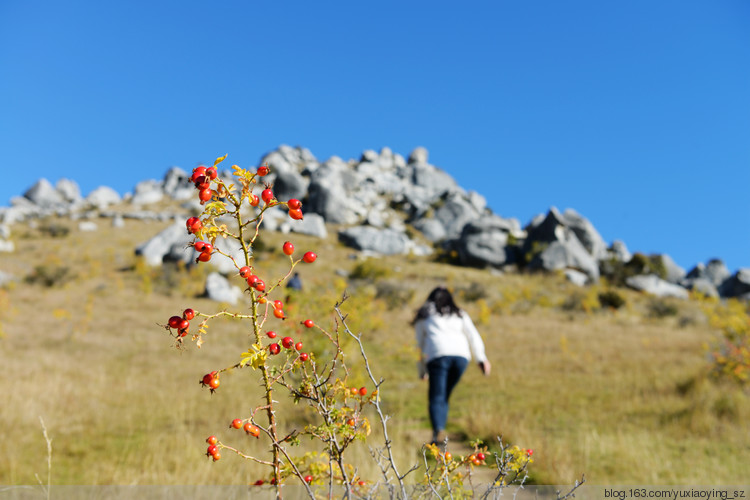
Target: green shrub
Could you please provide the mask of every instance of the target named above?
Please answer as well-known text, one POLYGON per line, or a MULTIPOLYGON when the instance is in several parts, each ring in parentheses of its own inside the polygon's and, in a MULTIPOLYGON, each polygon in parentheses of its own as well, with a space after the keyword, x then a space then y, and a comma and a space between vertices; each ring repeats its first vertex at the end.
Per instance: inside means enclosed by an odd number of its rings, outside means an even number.
POLYGON ((658 319, 677 315, 679 311, 678 307, 670 300, 659 298, 652 298, 647 305, 647 313, 648 317, 658 319))
POLYGON ((667 271, 665 266, 661 257, 657 255, 649 256, 636 252, 628 262, 624 262, 613 259, 603 262, 601 266, 601 272, 602 276, 615 286, 625 286, 626 279, 633 276, 653 274, 663 279, 667 277, 667 271))
POLYGON ((384 301, 389 310, 409 304, 414 297, 415 293, 415 290, 405 287, 401 284, 383 281, 385 282, 379 282, 376 286, 376 298, 384 301))
POLYGON ((55 287, 60 286, 74 278, 73 277, 71 270, 65 266, 50 264, 35 265, 34 271, 25 278, 26 283, 37 284, 47 287, 55 287))
POLYGON ((472 282, 469 286, 465 287, 457 288, 456 291, 457 296, 463 301, 468 302, 475 302, 481 299, 486 299, 488 295, 487 291, 484 286, 476 282, 472 282))
POLYGON ((609 307, 614 309, 618 309, 627 303, 620 293, 614 290, 608 290, 598 294, 598 299, 602 307, 609 307))
POLYGON ((372 259, 368 258, 356 264, 349 276, 352 279, 375 280, 385 278, 393 274, 392 269, 376 259, 372 259))

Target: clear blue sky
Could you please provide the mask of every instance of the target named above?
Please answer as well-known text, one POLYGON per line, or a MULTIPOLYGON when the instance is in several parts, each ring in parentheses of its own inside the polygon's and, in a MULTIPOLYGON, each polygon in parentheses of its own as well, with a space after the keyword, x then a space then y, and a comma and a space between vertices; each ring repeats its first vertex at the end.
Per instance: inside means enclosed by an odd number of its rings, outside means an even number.
POLYGON ((575 209, 590 220, 608 242, 621 238, 632 251, 667 253, 686 269, 717 256, 733 270, 750 266, 750 6, 748 0, 516 1, 439 2, 393 1, 132 1, 125 2, 0 0, 0 152, 5 174, 0 190, 0 206, 44 176, 54 183, 62 176, 78 181, 84 194, 103 184, 125 193, 143 179, 160 178, 172 164, 188 169, 228 152, 232 163, 255 165, 263 154, 283 143, 308 147, 321 161, 334 154, 347 159, 386 145, 405 156, 416 146, 428 147, 431 162, 452 174, 463 187, 481 192, 498 215, 517 218, 524 224, 551 206, 575 209))

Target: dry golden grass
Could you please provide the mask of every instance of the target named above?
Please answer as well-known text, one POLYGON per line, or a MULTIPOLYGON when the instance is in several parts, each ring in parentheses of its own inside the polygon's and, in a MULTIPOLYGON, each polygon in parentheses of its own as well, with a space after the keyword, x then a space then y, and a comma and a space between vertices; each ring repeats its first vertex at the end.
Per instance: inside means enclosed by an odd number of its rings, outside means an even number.
MULTIPOLYGON (((287 268, 278 248, 286 238, 294 241, 298 251, 313 249, 320 255, 316 264, 300 268, 307 289, 295 298, 288 313, 298 318, 309 316, 331 329, 333 305, 346 288, 352 297, 345 305, 351 329, 362 333, 375 373, 387 379, 381 393, 393 418, 388 424, 402 469, 419 459, 419 448, 429 436, 425 384, 416 378, 412 315, 429 291, 439 283, 453 288, 484 336, 494 372, 486 379, 472 366, 454 393, 448 430, 452 436, 466 440, 449 445, 462 452, 472 437, 492 441, 497 434, 522 447, 534 449, 533 480, 544 484, 570 484, 584 472, 592 484, 742 484, 750 475, 750 438, 746 426, 750 413, 747 395, 735 387, 710 381, 705 375, 705 345, 715 337, 693 302, 675 302, 676 314, 662 318, 648 318, 649 298, 623 289, 626 308, 585 312, 562 304, 585 293, 556 276, 500 275, 407 257, 385 257, 376 264, 390 271, 378 282, 347 281, 335 272, 353 270, 355 253, 334 242, 296 235, 267 234, 256 264, 270 276, 281 276, 287 268)), ((54 484, 244 484, 266 474, 258 466, 228 455, 215 465, 204 457, 206 436, 215 433, 238 445, 260 446, 226 430, 230 418, 245 416, 261 397, 249 370, 226 374, 213 397, 197 383, 203 373, 235 363, 247 343, 246 326, 226 319, 212 324, 203 348, 173 349, 171 338, 158 326, 187 306, 213 313, 223 306, 198 297, 205 269, 168 273, 143 267, 133 257, 133 248, 167 224, 128 221, 124 229, 113 229, 103 220, 97 233, 78 233, 75 223, 63 220, 53 222, 72 228, 68 237, 52 238, 34 229, 13 228, 17 252, 3 255, 0 268, 19 277, 30 276, 40 264, 61 274, 61 283, 51 287, 19 281, 0 294, 0 354, 3 360, 0 382, 5 389, 0 414, 6 433, 0 444, 0 484, 34 484, 46 471, 46 448, 38 418, 42 416, 53 442, 52 479, 54 484)), ((365 448, 353 450, 365 474, 376 474, 365 448)), ((283 410, 297 424, 305 420, 305 412, 288 404, 283 410)), ((351 383, 366 383, 362 371, 353 372, 351 383)))

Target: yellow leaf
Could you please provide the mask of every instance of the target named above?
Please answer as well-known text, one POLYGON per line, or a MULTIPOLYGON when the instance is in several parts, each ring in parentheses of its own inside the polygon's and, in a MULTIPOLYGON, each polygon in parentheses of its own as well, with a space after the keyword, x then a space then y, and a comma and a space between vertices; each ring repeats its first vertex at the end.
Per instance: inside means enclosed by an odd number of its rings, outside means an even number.
POLYGON ((225 156, 219 157, 215 160, 214 165, 215 166, 220 163, 227 158, 228 154, 223 155, 225 156))

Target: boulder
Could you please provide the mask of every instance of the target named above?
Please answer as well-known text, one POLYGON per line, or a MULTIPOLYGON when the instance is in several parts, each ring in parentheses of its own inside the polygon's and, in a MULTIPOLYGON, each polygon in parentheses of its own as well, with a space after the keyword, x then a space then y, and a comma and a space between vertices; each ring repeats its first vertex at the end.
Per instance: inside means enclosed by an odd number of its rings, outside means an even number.
POLYGON ((162 189, 162 183, 153 179, 139 182, 135 187, 132 199, 130 200, 132 204, 138 205, 142 205, 156 203, 162 200, 164 196, 164 192, 162 189))
POLYGON ((662 297, 674 297, 684 299, 689 297, 688 291, 682 287, 664 280, 653 274, 647 275, 639 275, 628 277, 625 281, 628 286, 636 290, 642 291, 651 295, 662 297))
POLYGON ((456 238, 461 235, 462 228, 468 223, 479 218, 481 214, 471 202, 463 195, 456 192, 445 195, 434 214, 434 218, 440 222, 445 230, 446 238, 456 238))
POLYGON ((529 264, 529 269, 541 269, 549 271, 569 269, 572 268, 583 272, 589 277, 589 281, 594 282, 598 281, 599 277, 599 269, 597 261, 590 255, 577 238, 574 237, 563 240, 550 243, 540 252, 535 255, 529 264))
POLYGON ((178 223, 176 222, 163 230, 147 241, 138 246, 135 251, 136 255, 143 257, 148 265, 153 266, 159 266, 165 261, 177 261, 192 262, 197 253, 192 247, 187 246, 193 240, 193 236, 187 233, 184 223, 178 223))
POLYGON ((100 186, 92 191, 85 199, 87 203, 101 210, 110 205, 119 203, 121 199, 120 195, 112 188, 105 186, 100 186))
POLYGON ((271 170, 267 180, 272 183, 275 196, 279 201, 287 201, 293 198, 300 199, 304 198, 307 192, 309 181, 301 173, 309 163, 318 163, 307 150, 295 149, 288 146, 281 146, 276 150, 264 156, 261 160, 261 164, 267 164, 271 170))
POLYGON ((566 269, 564 272, 566 279, 573 284, 580 287, 585 286, 588 281, 588 277, 585 273, 572 269, 566 269))
POLYGON ((243 292, 239 287, 232 285, 221 273, 213 272, 207 276, 205 288, 205 293, 208 298, 215 301, 234 305, 242 298, 243 292))
POLYGON ((292 232, 314 236, 320 238, 326 238, 328 235, 324 219, 318 214, 314 213, 310 213, 305 215, 302 220, 292 220, 285 216, 284 220, 279 226, 278 230, 285 233, 288 232, 292 232))
MULTIPOLYGON (((586 273, 591 281, 596 282, 599 278, 599 269, 597 260, 581 242, 576 232, 590 234, 586 229, 585 219, 572 217, 568 221, 555 207, 551 207, 547 215, 542 217, 537 216, 527 228, 527 237, 524 243, 523 252, 533 257, 528 266, 532 269, 543 269, 548 271, 572 268, 586 273), (571 221, 576 229, 567 226, 571 221)), ((592 248, 598 248, 598 243, 594 243, 592 248)), ((596 239, 592 237, 592 241, 596 239)))
POLYGON ((567 208, 562 215, 562 219, 564 223, 576 236, 590 255, 598 260, 607 258, 607 246, 600 234, 590 222, 590 221, 572 209, 567 208))
POLYGON ((80 203, 83 199, 81 195, 79 186, 75 181, 63 178, 58 180, 55 188, 65 202, 72 204, 80 203))
POLYGON ((441 221, 434 218, 424 218, 414 221, 413 226, 423 234, 429 241, 436 242, 440 241, 446 238, 447 233, 441 221))
POLYGON ((719 259, 712 259, 706 264, 700 263, 690 270, 685 277, 684 281, 689 283, 692 280, 700 278, 708 280, 710 282, 716 287, 720 286, 725 280, 732 275, 724 263, 719 259))
POLYGON ((607 254, 607 258, 613 259, 619 262, 627 262, 631 260, 632 256, 626 245, 624 241, 618 240, 614 240, 608 250, 607 254))
POLYGON ((410 154, 408 159, 408 163, 422 163, 426 164, 428 162, 429 154, 427 149, 421 146, 415 148, 410 154))
POLYGON ((79 231, 86 232, 93 232, 97 230, 98 226, 95 222, 91 221, 83 221, 79 222, 78 227, 79 231))
POLYGON ((124 219, 121 214, 116 214, 116 215, 112 217, 112 227, 117 228, 123 228, 125 225, 124 219))
POLYGON ((666 275, 665 280, 671 283, 676 284, 680 283, 686 275, 685 270, 674 262, 674 261, 669 255, 665 254, 659 254, 655 256, 659 258, 666 271, 666 275))
POLYGON ((194 184, 190 180, 190 175, 182 169, 178 167, 171 167, 166 173, 161 184, 161 191, 166 195, 175 200, 186 200, 191 198, 195 195, 196 191, 194 184))
POLYGON ((37 206, 43 208, 54 208, 66 204, 66 201, 62 194, 53 187, 47 179, 41 178, 31 187, 25 192, 23 196, 37 206))
POLYGON ((408 252, 408 247, 409 239, 404 233, 396 231, 392 229, 380 229, 368 226, 356 226, 343 229, 338 233, 339 240, 346 245, 358 250, 374 252, 380 254, 387 255, 404 254, 408 252))
POLYGON ((741 268, 733 275, 728 278, 718 287, 718 291, 721 297, 732 298, 742 298, 746 299, 750 298, 750 268, 741 268))
POLYGON ((455 247, 458 253, 459 261, 464 265, 483 267, 488 266, 501 266, 514 261, 514 252, 508 248, 508 238, 514 225, 498 216, 493 215, 469 222, 463 228, 460 236, 455 243, 455 247))
POLYGON ((696 277, 694 278, 686 278, 679 284, 689 290, 693 290, 702 294, 708 297, 720 297, 716 286, 708 279, 704 277, 696 277))
POLYGON ((315 176, 309 186, 308 201, 303 210, 319 214, 323 217, 326 222, 337 224, 353 224, 359 222, 355 206, 357 205, 356 201, 350 198, 347 193, 346 182, 341 172, 331 171, 332 175, 328 177, 322 176, 315 176))

